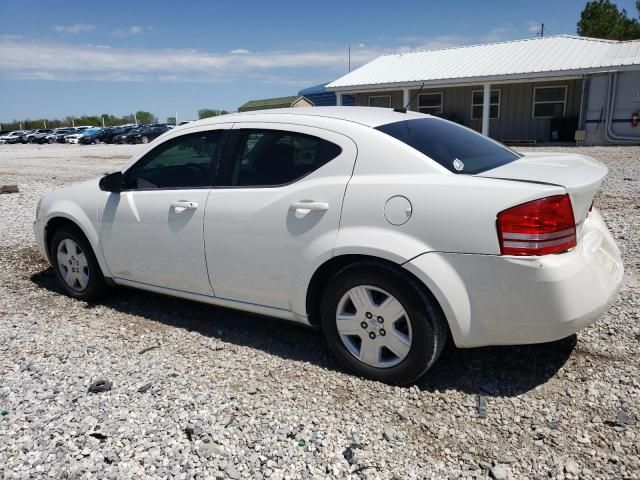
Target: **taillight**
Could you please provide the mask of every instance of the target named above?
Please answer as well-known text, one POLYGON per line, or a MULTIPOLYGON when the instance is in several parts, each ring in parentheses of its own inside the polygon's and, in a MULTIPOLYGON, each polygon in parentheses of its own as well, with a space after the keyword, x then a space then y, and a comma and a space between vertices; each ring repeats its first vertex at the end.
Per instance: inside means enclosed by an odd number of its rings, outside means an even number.
POLYGON ((564 252, 569 249, 576 246, 576 233, 575 222, 571 202, 568 195, 559 195, 544 198, 519 205, 499 213, 497 220, 497 226, 501 252, 504 255, 537 256, 564 252))

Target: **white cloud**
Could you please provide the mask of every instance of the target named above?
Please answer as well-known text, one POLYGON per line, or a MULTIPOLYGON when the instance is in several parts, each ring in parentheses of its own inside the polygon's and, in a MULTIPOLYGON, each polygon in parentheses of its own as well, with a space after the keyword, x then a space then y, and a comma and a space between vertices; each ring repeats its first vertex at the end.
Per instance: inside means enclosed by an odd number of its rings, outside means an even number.
MULTIPOLYGON (((233 81, 242 76, 264 83, 289 83, 304 84, 303 79, 314 78, 333 79, 347 72, 347 49, 343 47, 333 49, 301 51, 268 51, 256 52, 241 48, 222 53, 190 49, 134 49, 92 44, 81 46, 68 43, 16 40, 0 37, 0 78, 32 78, 60 80, 147 81, 184 82, 226 82, 233 81)), ((507 30, 494 29, 482 38, 452 35, 429 38, 414 38, 404 46, 384 47, 362 46, 351 50, 351 66, 355 68, 383 54, 449 47, 485 41, 489 36, 506 35, 507 30)))
MULTIPOLYGON (((138 35, 142 33, 146 28, 136 25, 132 26, 119 28, 114 29, 110 34, 117 37, 124 37, 138 35)), ((146 29, 153 29, 150 26, 146 29)))
POLYGON ((55 31, 63 33, 76 34, 84 32, 90 32, 95 30, 96 26, 89 24, 74 24, 72 25, 55 25, 54 28, 55 31))

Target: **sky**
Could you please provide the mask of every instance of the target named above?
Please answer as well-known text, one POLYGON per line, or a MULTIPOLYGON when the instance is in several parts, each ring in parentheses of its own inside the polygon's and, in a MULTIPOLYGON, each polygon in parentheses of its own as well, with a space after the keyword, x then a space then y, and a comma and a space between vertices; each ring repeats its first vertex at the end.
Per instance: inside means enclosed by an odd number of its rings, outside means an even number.
MULTIPOLYGON (((153 112, 163 121, 177 112, 179 120, 195 119, 199 108, 235 110, 247 100, 296 94, 302 88, 334 80, 348 72, 347 50, 350 44, 352 69, 386 53, 512 40, 536 36, 543 21, 546 35, 573 34, 586 0, 488 1, 377 1, 333 0, 289 2, 274 0, 209 1, 149 0, 65 2, 0 0, 0 122, 29 118, 60 118, 70 115, 111 113, 120 116, 140 110, 153 112)), ((617 0, 617 5, 635 15, 635 0, 617 0)))

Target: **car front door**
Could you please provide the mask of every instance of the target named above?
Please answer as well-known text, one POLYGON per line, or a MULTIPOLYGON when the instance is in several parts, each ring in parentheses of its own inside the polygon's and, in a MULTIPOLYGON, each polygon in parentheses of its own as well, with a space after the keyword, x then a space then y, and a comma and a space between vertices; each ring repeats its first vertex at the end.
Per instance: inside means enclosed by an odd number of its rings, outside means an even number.
POLYGON ((353 170, 356 157, 356 144, 346 136, 325 130, 298 125, 247 123, 236 124, 230 132, 230 149, 207 203, 204 229, 207 265, 216 297, 289 310, 292 289, 298 285, 302 273, 322 255, 330 256, 338 230, 344 192, 353 170))
POLYGON ((103 252, 110 271, 117 281, 122 280, 204 295, 213 295, 206 267, 204 253, 203 224, 205 208, 219 160, 225 129, 190 133, 168 139, 151 150, 125 172, 124 192, 109 194, 101 221, 101 236, 103 252))

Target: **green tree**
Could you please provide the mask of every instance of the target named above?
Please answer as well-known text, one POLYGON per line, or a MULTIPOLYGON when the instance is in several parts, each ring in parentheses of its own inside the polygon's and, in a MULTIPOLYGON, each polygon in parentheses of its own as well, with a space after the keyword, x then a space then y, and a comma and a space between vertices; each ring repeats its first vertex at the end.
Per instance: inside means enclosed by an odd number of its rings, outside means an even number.
POLYGON ((206 109, 202 109, 198 110, 198 118, 201 119, 218 116, 227 114, 229 112, 225 110, 209 109, 204 108, 206 109))
MULTIPOLYGON (((629 17, 625 9, 619 10, 617 6, 608 0, 594 0, 586 3, 585 7, 577 24, 577 33, 582 36, 615 40, 628 40, 640 38, 640 22, 637 18, 629 17)), ((640 14, 640 0, 636 0, 636 7, 640 14)))
POLYGON ((167 124, 171 124, 175 125, 176 124, 176 120, 175 116, 169 116, 168 118, 167 116, 166 122, 167 124))
POLYGON ((158 123, 158 118, 149 112, 143 111, 138 111, 135 115, 139 124, 147 124, 158 123))

